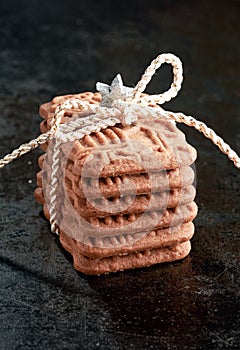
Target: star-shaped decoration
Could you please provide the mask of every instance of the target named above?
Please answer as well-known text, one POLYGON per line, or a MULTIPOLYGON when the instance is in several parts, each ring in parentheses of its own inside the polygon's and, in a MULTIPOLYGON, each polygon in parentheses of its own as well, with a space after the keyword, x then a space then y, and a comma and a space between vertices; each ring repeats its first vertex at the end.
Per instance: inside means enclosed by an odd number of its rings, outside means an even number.
POLYGON ((126 98, 131 96, 133 88, 130 88, 123 85, 123 82, 120 74, 117 74, 115 78, 112 81, 111 85, 108 85, 104 83, 98 82, 97 81, 96 87, 97 91, 101 92, 102 100, 100 105, 106 107, 111 107, 113 102, 114 101, 120 99, 125 100, 126 98))

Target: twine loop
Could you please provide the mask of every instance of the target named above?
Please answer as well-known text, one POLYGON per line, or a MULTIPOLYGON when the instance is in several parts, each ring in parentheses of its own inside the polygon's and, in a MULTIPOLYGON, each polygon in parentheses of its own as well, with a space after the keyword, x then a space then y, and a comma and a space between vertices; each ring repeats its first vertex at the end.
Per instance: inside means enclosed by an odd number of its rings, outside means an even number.
POLYGON ((133 91, 132 99, 131 103, 141 103, 144 101, 148 104, 163 104, 169 101, 173 98, 177 96, 178 92, 181 90, 181 86, 183 81, 183 69, 181 60, 176 56, 172 54, 168 53, 166 54, 162 54, 156 57, 147 68, 139 81, 133 91), (171 64, 173 68, 173 81, 169 90, 161 94, 147 96, 141 98, 140 96, 142 92, 144 92, 148 84, 156 72, 161 66, 164 63, 171 64))

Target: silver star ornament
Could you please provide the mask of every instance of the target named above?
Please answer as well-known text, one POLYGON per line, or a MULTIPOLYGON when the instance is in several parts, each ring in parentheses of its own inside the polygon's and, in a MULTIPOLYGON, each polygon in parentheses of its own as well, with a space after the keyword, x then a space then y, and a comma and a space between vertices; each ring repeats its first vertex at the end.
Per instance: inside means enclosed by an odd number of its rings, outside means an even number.
POLYGON ((102 97, 101 104, 99 105, 106 107, 111 107, 114 101, 119 99, 124 100, 132 95, 133 88, 127 87, 123 85, 123 83, 122 78, 120 74, 117 74, 115 78, 112 81, 111 85, 107 85, 107 84, 101 82, 97 82, 96 84, 96 88, 100 93, 102 97))

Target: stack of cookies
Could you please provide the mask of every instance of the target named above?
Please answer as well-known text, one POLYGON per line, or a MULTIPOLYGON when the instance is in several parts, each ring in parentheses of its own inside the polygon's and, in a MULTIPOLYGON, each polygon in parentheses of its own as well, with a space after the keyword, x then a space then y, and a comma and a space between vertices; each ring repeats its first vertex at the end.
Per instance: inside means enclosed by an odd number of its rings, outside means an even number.
MULTIPOLYGON (((63 144, 61 152, 61 174, 59 174, 59 185, 58 222, 60 234, 60 241, 63 247, 72 254, 75 268, 87 274, 101 274, 178 260, 187 256, 191 249, 190 240, 194 232, 193 220, 197 213, 197 207, 194 201, 195 196, 193 164, 196 158, 196 150, 186 142, 184 134, 170 121, 165 119, 146 120, 139 115, 139 121, 133 126, 116 125, 84 137, 71 143, 70 148, 63 144)), ((39 158, 39 164, 42 170, 37 174, 38 187, 35 191, 35 198, 43 204, 45 216, 49 219, 48 204, 49 185, 51 174, 51 151, 46 143, 42 149, 48 152, 39 158)), ((99 93, 83 93, 83 94, 58 97, 51 102, 41 106, 40 113, 45 120, 41 123, 41 132, 49 131, 55 108, 67 98, 76 97, 97 104, 101 98, 99 93)), ((75 117, 76 111, 66 111, 63 122, 75 117)))

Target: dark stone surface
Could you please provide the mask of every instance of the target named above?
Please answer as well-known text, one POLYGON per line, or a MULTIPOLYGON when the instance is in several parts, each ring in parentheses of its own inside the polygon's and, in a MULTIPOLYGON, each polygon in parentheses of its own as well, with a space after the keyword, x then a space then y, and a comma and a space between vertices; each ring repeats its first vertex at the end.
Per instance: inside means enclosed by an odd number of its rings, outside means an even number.
MULTIPOLYGON (((197 132, 184 127, 190 142, 200 151, 197 163, 199 212, 190 256, 181 262, 162 265, 100 277, 86 277, 74 271, 70 259, 59 246, 58 239, 51 234, 47 223, 40 215, 41 207, 34 202, 35 174, 38 169, 36 162, 39 151, 35 151, 0 171, 0 233, 1 349, 204 349, 238 349, 240 342, 240 297, 239 293, 240 213, 239 205, 240 187, 240 173, 213 145, 197 132)), ((192 114, 209 124, 238 151, 240 147, 240 49, 240 1, 113 1, 1 0, 0 7, 0 156, 37 135, 40 119, 37 114, 39 105, 56 95, 93 89, 96 81, 109 82, 116 73, 121 72, 127 85, 135 84, 148 63, 160 52, 173 52, 183 59, 185 70, 185 80, 182 91, 176 99, 167 104, 165 108, 192 114)), ((170 67, 164 67, 154 79, 147 91, 152 92, 164 91, 171 80, 170 67)))

